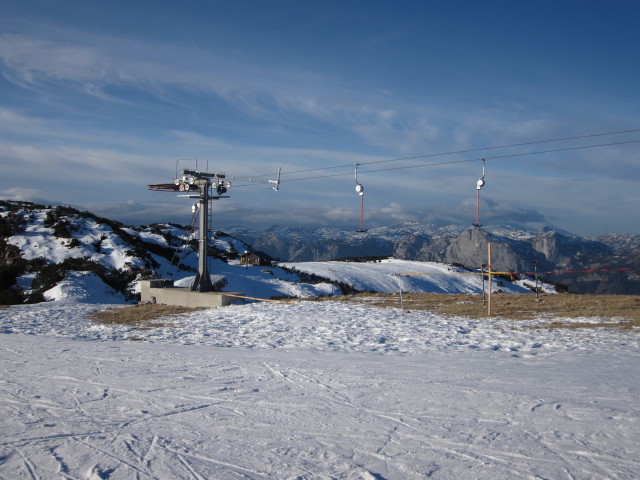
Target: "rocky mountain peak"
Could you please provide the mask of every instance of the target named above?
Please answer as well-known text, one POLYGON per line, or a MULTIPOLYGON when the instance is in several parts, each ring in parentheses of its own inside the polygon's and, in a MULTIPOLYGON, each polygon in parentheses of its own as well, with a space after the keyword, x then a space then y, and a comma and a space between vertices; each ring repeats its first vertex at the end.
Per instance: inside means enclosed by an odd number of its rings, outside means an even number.
POLYGON ((354 256, 367 257, 389 255, 399 259, 429 261, 459 264, 475 269, 487 263, 487 244, 492 243, 492 265, 495 271, 532 271, 534 263, 539 271, 585 270, 598 268, 611 271, 596 273, 564 275, 552 274, 553 280, 569 285, 573 293, 640 293, 640 286, 633 276, 635 271, 640 268, 640 236, 612 234, 596 239, 583 238, 564 231, 547 227, 536 231, 528 231, 504 226, 476 227, 465 228, 457 225, 439 228, 411 223, 373 229, 364 234, 358 234, 332 229, 331 235, 321 234, 317 231, 296 231, 295 235, 287 235, 281 231, 274 237, 274 231, 246 233, 238 234, 241 239, 279 259, 291 261, 325 261, 340 257, 354 256), (616 270, 624 267, 633 268, 625 272, 616 270))

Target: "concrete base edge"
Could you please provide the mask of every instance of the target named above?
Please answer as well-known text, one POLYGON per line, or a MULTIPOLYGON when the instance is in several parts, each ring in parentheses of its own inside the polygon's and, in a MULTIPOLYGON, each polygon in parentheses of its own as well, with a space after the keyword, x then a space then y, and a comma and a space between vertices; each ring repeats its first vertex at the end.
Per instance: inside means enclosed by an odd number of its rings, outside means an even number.
POLYGON ((141 303, 154 303, 166 305, 182 306, 193 308, 201 307, 208 308, 215 308, 229 305, 235 303, 244 303, 243 299, 231 295, 243 295, 242 293, 230 292, 196 292, 192 291, 188 288, 173 287, 171 281, 157 280, 143 280, 141 283, 141 303))

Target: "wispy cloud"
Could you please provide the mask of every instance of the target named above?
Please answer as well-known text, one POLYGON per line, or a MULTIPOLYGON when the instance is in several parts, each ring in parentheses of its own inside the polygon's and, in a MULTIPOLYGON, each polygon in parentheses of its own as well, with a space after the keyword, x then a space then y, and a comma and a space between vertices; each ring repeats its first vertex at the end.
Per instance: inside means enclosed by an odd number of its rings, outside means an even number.
POLYGON ((105 186, 138 184, 140 180, 140 173, 154 165, 156 159, 135 155, 128 155, 118 151, 79 148, 70 146, 33 146, 21 144, 0 143, 0 160, 3 166, 3 176, 14 184, 31 185, 41 190, 55 191, 64 188, 74 188, 73 185, 97 184, 97 191, 102 191, 105 186))
POLYGON ((435 110, 427 113, 416 109, 406 100, 365 88, 355 79, 339 78, 326 73, 299 69, 293 65, 276 70, 251 59, 241 62, 222 51, 205 51, 193 47, 151 44, 135 39, 88 36, 80 32, 66 32, 64 40, 27 35, 8 34, 0 35, 0 59, 4 65, 3 73, 7 79, 24 88, 64 97, 64 92, 127 105, 131 90, 152 96, 160 103, 194 109, 215 110, 217 102, 222 102, 225 109, 263 121, 286 125, 290 128, 333 131, 338 128, 347 130, 373 144, 401 152, 414 152, 431 146, 441 131, 435 124, 443 121, 442 113, 435 110), (188 99, 184 96, 208 96, 210 101, 188 99))
POLYGON ((23 85, 29 83, 36 83, 41 80, 78 82, 82 84, 102 79, 106 80, 108 76, 106 58, 102 55, 95 48, 59 43, 32 36, 9 34, 2 34, 0 38, 0 56, 9 70, 15 74, 14 78, 20 78, 23 85))

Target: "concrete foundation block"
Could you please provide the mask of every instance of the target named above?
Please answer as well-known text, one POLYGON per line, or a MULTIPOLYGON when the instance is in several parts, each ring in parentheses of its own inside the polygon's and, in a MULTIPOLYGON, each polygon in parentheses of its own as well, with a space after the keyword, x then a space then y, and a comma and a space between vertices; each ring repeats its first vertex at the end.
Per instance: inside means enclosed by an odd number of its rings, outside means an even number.
POLYGON ((188 288, 173 287, 170 280, 141 280, 141 303, 156 303, 166 305, 182 306, 192 308, 204 307, 205 308, 215 308, 225 306, 236 303, 244 303, 243 299, 231 295, 237 295, 242 296, 242 293, 230 292, 198 292, 192 291, 188 288))

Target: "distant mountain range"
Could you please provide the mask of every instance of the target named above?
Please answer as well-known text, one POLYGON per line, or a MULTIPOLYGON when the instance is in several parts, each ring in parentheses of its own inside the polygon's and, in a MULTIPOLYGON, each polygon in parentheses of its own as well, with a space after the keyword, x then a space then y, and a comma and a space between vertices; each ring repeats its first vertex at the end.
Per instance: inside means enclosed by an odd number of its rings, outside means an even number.
POLYGON ((281 226, 275 226, 260 232, 239 228, 229 230, 234 236, 273 257, 284 261, 325 261, 337 258, 391 256, 400 259, 439 262, 462 265, 473 269, 487 263, 487 243, 492 243, 492 266, 494 270, 514 272, 531 272, 536 268, 540 272, 558 272, 553 274, 541 273, 544 278, 566 285, 571 293, 618 294, 640 294, 640 235, 610 233, 597 238, 583 238, 564 231, 545 229, 530 231, 497 226, 464 228, 459 226, 437 227, 413 223, 404 223, 394 226, 371 229, 364 233, 326 228, 307 230, 281 226))

